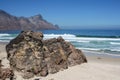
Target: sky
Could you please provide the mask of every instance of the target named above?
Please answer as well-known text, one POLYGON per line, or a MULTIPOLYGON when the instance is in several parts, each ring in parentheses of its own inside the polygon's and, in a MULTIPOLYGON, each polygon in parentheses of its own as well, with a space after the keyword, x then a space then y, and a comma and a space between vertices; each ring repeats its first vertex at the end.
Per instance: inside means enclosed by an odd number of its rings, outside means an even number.
POLYGON ((40 14, 44 17, 43 18, 50 22, 54 24, 58 24, 62 29, 120 29, 120 0, 0 0, 0 9, 1 9, 13 15, 18 16, 23 16, 28 17, 33 16, 39 14, 40 14))

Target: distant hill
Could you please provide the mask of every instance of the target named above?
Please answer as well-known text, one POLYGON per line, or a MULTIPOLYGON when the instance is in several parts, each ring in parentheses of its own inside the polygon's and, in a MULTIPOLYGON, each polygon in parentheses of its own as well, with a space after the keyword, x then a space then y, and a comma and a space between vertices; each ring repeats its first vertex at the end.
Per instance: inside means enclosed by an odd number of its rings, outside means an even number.
POLYGON ((50 23, 44 19, 43 18, 40 14, 38 15, 37 15, 30 17, 18 17, 11 15, 8 13, 2 10, 0 10, 0 30, 38 30, 53 29, 59 29, 58 25, 54 25, 51 23, 50 23))

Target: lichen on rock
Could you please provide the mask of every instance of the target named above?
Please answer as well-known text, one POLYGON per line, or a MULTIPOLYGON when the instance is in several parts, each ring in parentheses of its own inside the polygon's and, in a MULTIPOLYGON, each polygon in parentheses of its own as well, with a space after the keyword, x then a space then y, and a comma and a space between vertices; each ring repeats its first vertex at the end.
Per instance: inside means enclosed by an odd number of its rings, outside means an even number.
POLYGON ((61 37, 44 40, 43 39, 43 34, 40 32, 26 31, 22 31, 15 39, 11 40, 9 44, 6 46, 7 56, 7 57, 10 62, 10 66, 15 70, 20 71, 24 73, 24 78, 30 78, 34 76, 34 75, 41 76, 45 76, 49 74, 50 73, 52 74, 64 69, 66 69, 70 66, 72 66, 86 62, 88 61, 84 55, 81 50, 75 49, 75 47, 70 43, 66 41, 61 37))

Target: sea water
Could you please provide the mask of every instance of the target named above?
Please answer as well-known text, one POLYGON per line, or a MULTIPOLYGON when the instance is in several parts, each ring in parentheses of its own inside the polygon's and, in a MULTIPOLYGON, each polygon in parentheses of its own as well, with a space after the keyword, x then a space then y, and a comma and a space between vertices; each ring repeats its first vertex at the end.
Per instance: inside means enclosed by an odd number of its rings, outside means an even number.
MULTIPOLYGON (((42 30, 40 31, 44 33, 44 39, 55 38, 59 37, 60 36, 61 36, 67 41, 72 43, 75 47, 79 49, 91 51, 95 51, 105 53, 111 55, 116 55, 120 56, 120 30, 42 30)), ((12 39, 16 37, 20 32, 21 31, 0 31, 0 42, 8 42, 12 39)))

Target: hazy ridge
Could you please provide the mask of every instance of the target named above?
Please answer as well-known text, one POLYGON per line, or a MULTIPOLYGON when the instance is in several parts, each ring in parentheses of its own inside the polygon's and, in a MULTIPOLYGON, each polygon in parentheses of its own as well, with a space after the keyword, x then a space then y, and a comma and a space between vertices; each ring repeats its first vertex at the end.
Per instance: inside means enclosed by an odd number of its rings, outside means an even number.
POLYGON ((50 23, 44 19, 43 18, 40 14, 34 16, 28 17, 17 17, 10 14, 2 10, 0 10, 0 30, 37 30, 52 29, 59 29, 58 25, 54 25, 51 23, 50 23))

